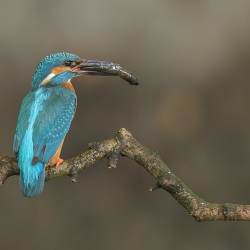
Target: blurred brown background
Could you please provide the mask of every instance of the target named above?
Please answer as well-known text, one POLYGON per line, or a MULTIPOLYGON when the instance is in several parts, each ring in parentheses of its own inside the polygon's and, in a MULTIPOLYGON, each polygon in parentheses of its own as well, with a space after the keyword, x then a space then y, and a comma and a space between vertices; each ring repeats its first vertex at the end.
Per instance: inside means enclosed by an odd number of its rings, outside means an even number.
MULTIPOLYGON (((250 5, 249 1, 208 1, 165 1, 161 0, 149 1, 137 0, 117 1, 113 0, 77 1, 15 1, 0 2, 0 42, 1 96, 0 151, 12 155, 12 143, 20 105, 23 97, 30 88, 31 80, 36 66, 45 55, 60 51, 72 52, 84 58, 117 62, 134 73, 140 79, 140 87, 134 87, 115 77, 84 77, 73 80, 78 96, 78 110, 65 143, 62 156, 65 160, 85 150, 88 142, 97 141, 113 137, 119 128, 125 127, 142 143, 151 149, 157 150, 175 174, 199 195, 211 202, 250 203, 250 111, 250 5)), ((147 190, 156 182, 144 169, 128 159, 121 159, 116 170, 108 171, 103 160, 80 175, 75 185, 67 176, 47 183, 43 195, 33 199, 23 198, 19 191, 17 177, 9 178, 0 191, 0 239, 1 249, 118 249, 122 250, 133 249, 250 249, 249 222, 223 222, 197 223, 167 192, 160 190, 151 193, 147 190)))

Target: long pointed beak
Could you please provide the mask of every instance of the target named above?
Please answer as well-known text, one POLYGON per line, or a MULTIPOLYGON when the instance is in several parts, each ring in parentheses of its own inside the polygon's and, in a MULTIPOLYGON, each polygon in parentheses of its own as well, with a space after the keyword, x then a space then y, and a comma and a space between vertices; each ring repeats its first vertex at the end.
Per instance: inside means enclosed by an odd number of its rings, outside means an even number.
POLYGON ((130 83, 132 85, 138 85, 139 83, 136 77, 132 75, 129 71, 123 68, 118 64, 110 62, 104 61, 98 61, 92 60, 82 59, 82 62, 74 67, 73 69, 79 76, 84 75, 114 76, 118 76, 130 83))

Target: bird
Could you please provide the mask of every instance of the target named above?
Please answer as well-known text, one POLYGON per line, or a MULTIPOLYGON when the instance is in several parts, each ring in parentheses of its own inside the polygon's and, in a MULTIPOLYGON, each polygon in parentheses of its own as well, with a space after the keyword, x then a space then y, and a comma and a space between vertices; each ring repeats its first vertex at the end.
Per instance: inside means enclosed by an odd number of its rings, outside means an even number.
POLYGON ((119 76, 133 85, 138 85, 138 80, 126 70, 125 70, 118 64, 112 62, 83 59, 74 54, 65 52, 59 52, 47 56, 38 64, 33 77, 31 89, 25 96, 22 102, 18 117, 13 146, 13 150, 18 162, 18 166, 20 171, 19 184, 22 194, 26 197, 33 197, 37 196, 43 192, 47 166, 53 166, 58 167, 63 161, 60 155, 67 131, 68 132, 76 110, 77 102, 77 96, 71 81, 75 77, 84 75, 119 76))

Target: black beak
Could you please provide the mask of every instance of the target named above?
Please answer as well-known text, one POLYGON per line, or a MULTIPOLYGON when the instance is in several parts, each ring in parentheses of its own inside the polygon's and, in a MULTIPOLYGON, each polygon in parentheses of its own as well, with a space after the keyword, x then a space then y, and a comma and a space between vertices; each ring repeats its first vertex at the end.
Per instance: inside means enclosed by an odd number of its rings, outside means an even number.
POLYGON ((138 85, 139 83, 136 77, 131 74, 130 72, 123 68, 118 64, 110 62, 104 61, 99 61, 83 59, 81 63, 75 66, 73 70, 80 76, 83 75, 89 75, 110 76, 118 76, 130 83, 132 85, 138 85))

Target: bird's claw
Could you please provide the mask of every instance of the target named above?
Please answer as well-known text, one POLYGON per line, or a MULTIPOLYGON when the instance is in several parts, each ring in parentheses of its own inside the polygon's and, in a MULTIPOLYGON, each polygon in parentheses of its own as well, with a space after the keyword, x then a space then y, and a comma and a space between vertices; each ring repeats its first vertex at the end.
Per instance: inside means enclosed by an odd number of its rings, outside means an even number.
POLYGON ((64 161, 62 158, 59 158, 56 163, 55 166, 57 168, 58 168, 60 164, 64 161))

